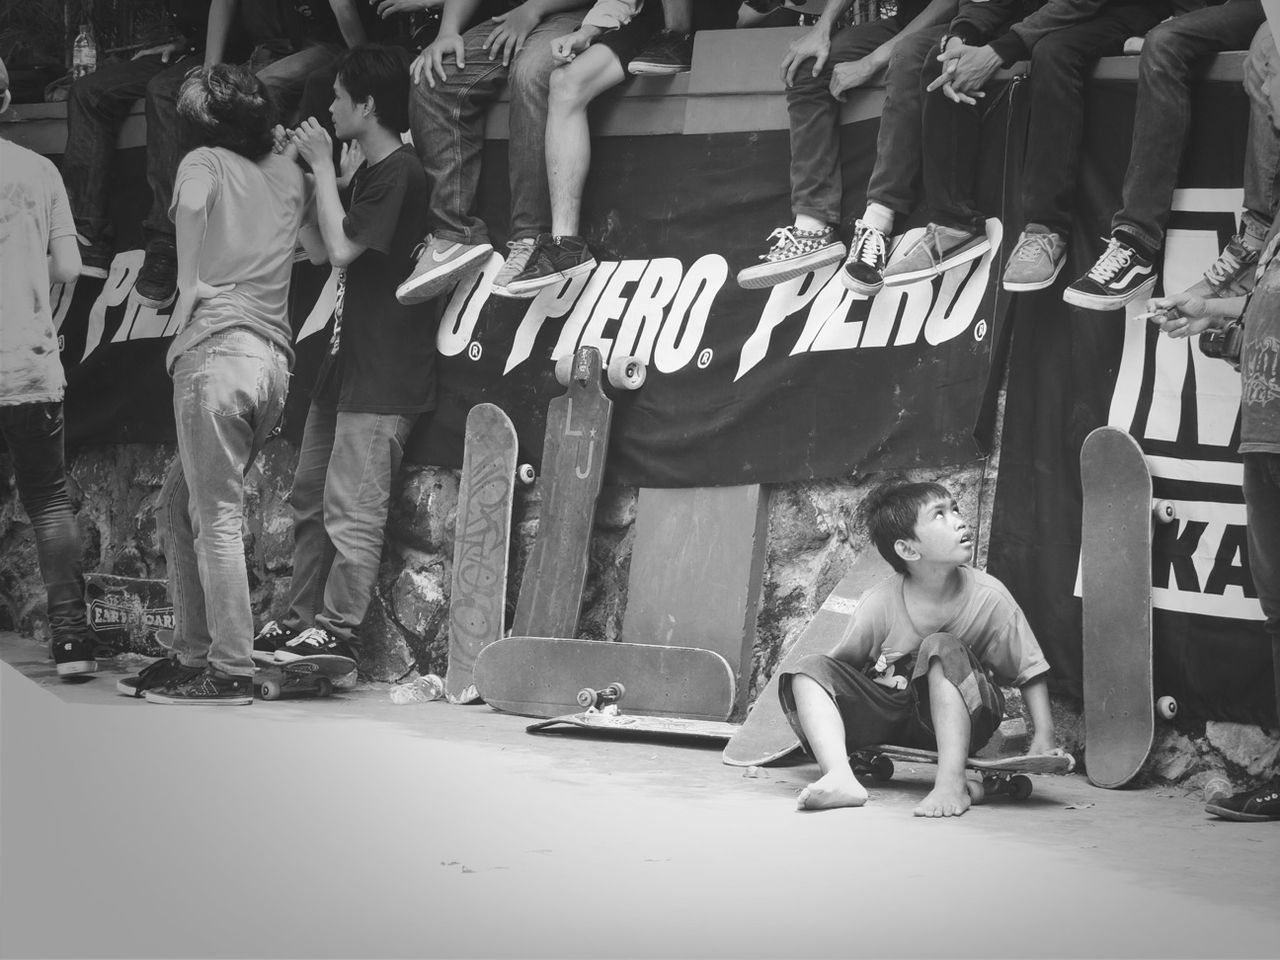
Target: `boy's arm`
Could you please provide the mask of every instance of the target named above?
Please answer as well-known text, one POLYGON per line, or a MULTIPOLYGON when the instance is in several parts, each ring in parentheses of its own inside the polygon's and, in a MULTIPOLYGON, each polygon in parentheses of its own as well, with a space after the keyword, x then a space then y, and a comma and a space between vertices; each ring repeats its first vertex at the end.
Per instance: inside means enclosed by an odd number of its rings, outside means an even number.
POLYGON ((348 49, 363 45, 367 42, 367 38, 364 26, 354 5, 354 0, 329 0, 330 7, 338 24, 341 33, 348 49))
POLYGON ((50 163, 48 167, 51 187, 50 191, 48 265, 50 280, 54 283, 70 283, 79 276, 82 264, 73 218, 65 187, 61 177, 50 163))
POLYGON ((1016 61, 1029 59, 1032 50, 1039 39, 1052 32, 1078 23, 1096 16, 1109 0, 1051 0, 1038 10, 1011 26, 1008 32, 992 41, 991 46, 1000 56, 1005 67, 1016 61))
POLYGON ((490 21, 498 25, 492 30, 484 45, 492 61, 501 57, 504 67, 522 49, 530 33, 544 19, 552 14, 576 9, 585 5, 582 0, 527 0, 505 13, 495 15, 490 21))
POLYGON ((234 17, 237 0, 211 0, 208 16, 204 63, 205 68, 221 63, 225 52, 226 43, 234 17))
POLYGON ((949 22, 956 12, 958 0, 931 0, 928 6, 915 17, 898 33, 861 59, 837 65, 833 70, 831 94, 841 100, 845 92, 869 83, 886 68, 896 46, 904 39, 924 29, 949 22))
POLYGON ((190 321, 198 302, 234 288, 234 284, 216 287, 204 283, 199 276, 199 263, 208 223, 208 208, 212 187, 209 181, 201 177, 180 178, 175 188, 173 211, 176 235, 177 269, 177 296, 172 315, 177 324, 177 329, 182 329, 190 321))
POLYGON ((1053 720, 1051 715, 1048 695, 1046 675, 1041 673, 1020 687, 1024 702, 1031 717, 1034 733, 1027 752, 1031 754, 1062 753, 1055 743, 1053 720))
POLYGON ((78 278, 82 265, 78 242, 75 235, 53 238, 49 245, 49 259, 48 263, 50 279, 52 283, 70 283, 78 278))
POLYGON ((363 253, 367 247, 351 240, 347 235, 343 224, 346 213, 342 205, 332 158, 332 142, 327 132, 312 118, 308 118, 293 132, 293 140, 298 146, 300 154, 312 168, 314 176, 316 218, 329 262, 338 267, 346 267, 363 253))

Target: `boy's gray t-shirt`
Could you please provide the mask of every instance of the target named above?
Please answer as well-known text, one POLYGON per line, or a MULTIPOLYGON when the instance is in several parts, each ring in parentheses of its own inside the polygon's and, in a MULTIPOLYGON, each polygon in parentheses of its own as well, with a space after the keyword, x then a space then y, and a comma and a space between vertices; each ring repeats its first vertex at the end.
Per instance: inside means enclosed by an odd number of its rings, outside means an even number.
POLYGON ((1241 359, 1241 427, 1239 449, 1241 453, 1280 453, 1280 258, 1273 259, 1279 240, 1275 236, 1273 227, 1273 239, 1263 257, 1255 287, 1245 313, 1241 359))
POLYGON ((177 335, 167 355, 167 368, 171 371, 178 356, 213 334, 234 327, 248 327, 281 347, 293 363, 292 333, 287 310, 293 259, 305 198, 304 176, 294 160, 272 154, 256 162, 221 147, 201 147, 186 154, 178 169, 170 215, 174 215, 184 186, 198 181, 209 185, 206 207, 208 222, 197 271, 201 281, 214 286, 236 284, 234 289, 198 303, 188 324, 177 335))

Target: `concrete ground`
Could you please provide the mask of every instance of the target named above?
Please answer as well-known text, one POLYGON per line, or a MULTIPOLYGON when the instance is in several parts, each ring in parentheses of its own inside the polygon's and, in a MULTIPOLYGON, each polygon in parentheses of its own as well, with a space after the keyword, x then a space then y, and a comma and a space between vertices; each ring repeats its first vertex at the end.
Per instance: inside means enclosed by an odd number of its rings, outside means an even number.
POLYGON ((525 720, 478 706, 392 705, 385 686, 367 685, 328 700, 285 701, 232 709, 163 707, 116 696, 111 666, 81 685, 61 684, 39 644, 0 633, 0 931, 2 956, 853 957, 1216 957, 1280 955, 1280 824, 1226 824, 1203 814, 1201 798, 1170 790, 1103 791, 1079 776, 1037 779, 1035 796, 1023 804, 991 803, 955 821, 921 821, 910 816, 933 768, 905 768, 862 809, 800 814, 794 795, 817 769, 810 763, 765 769, 757 778, 721 764, 717 746, 526 734, 525 720))

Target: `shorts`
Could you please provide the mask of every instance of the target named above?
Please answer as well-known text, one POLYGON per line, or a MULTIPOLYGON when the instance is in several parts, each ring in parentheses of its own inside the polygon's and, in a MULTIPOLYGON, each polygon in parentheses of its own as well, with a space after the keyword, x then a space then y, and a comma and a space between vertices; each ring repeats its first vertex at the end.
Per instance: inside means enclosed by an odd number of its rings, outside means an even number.
POLYGON ((931 716, 927 674, 932 660, 940 660, 945 675, 959 690, 970 717, 970 755, 982 748, 998 728, 1004 716, 1004 696, 967 645, 948 634, 940 633, 927 636, 920 646, 907 688, 899 691, 875 682, 865 671, 826 655, 807 656, 780 677, 779 696, 789 723, 807 750, 809 746, 797 717, 792 690, 792 677, 801 673, 819 683, 835 703, 844 723, 848 752, 881 743, 936 750, 931 716))
POLYGON ((662 8, 661 3, 650 0, 630 22, 616 30, 612 30, 601 35, 594 41, 594 45, 603 46, 613 51, 625 72, 631 61, 636 58, 663 27, 662 8))

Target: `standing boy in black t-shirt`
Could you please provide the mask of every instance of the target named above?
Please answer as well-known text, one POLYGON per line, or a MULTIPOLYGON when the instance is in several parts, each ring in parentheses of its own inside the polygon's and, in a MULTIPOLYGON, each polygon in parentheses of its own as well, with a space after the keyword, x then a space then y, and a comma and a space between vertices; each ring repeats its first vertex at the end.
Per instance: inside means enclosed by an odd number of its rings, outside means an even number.
POLYGON ((380 560, 393 479, 399 468, 408 434, 419 416, 435 407, 437 311, 431 304, 401 306, 394 297, 395 285, 411 264, 413 249, 427 228, 427 186, 421 164, 399 136, 408 126, 409 75, 405 55, 396 48, 374 45, 353 49, 340 61, 330 112, 337 137, 360 150, 364 160, 352 174, 344 204, 332 158, 331 138, 313 117, 290 135, 314 171, 317 225, 329 260, 340 271, 333 335, 316 383, 304 431, 291 497, 296 522, 291 607, 281 622, 269 622, 254 641, 255 656, 287 661, 325 653, 358 657, 355 636, 370 603, 380 560))

